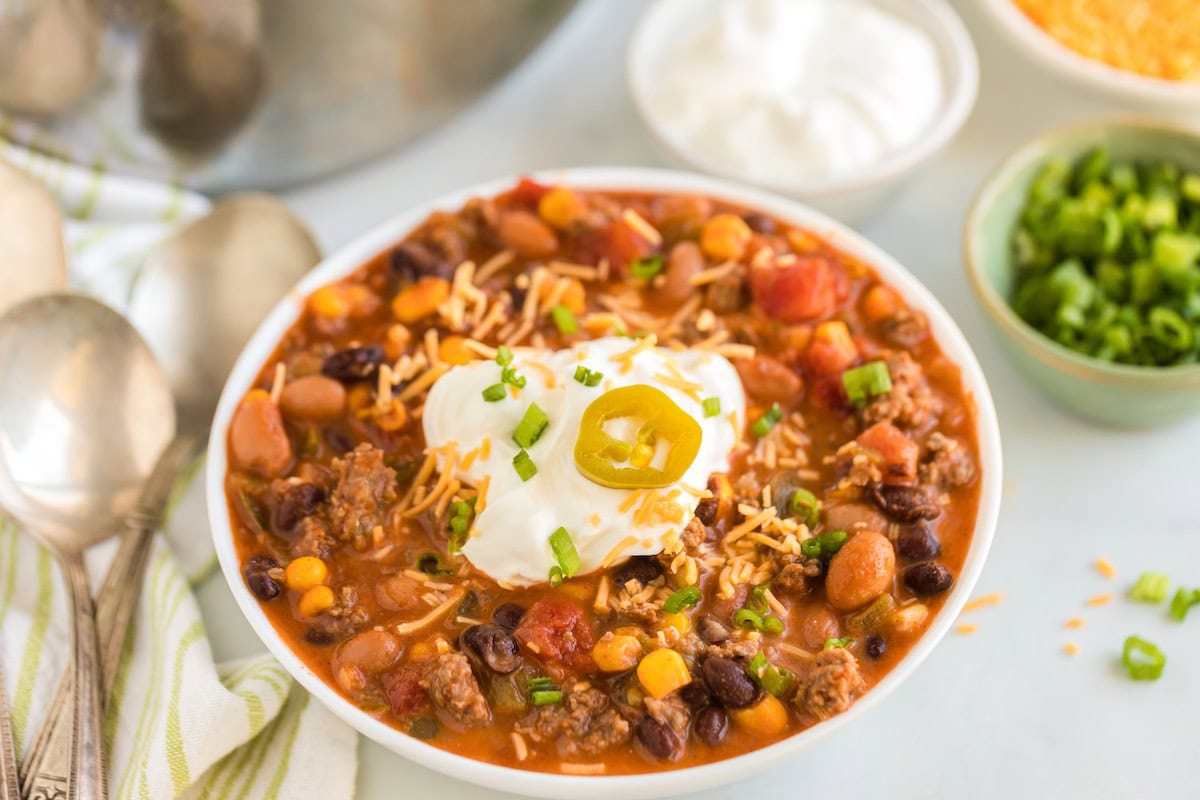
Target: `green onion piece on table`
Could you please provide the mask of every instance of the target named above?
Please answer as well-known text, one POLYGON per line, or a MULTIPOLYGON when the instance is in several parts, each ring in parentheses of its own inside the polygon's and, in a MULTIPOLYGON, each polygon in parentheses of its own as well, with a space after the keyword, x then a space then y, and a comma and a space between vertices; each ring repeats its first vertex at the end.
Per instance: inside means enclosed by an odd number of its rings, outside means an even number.
POLYGON ((1152 681, 1160 678, 1165 667, 1166 657, 1157 646, 1136 636, 1130 636, 1125 640, 1122 657, 1122 662, 1132 679, 1142 681, 1152 681))
POLYGON ((1166 599, 1169 587, 1169 576, 1157 573, 1143 573, 1136 581, 1130 592, 1130 598, 1139 602, 1155 604, 1159 603, 1166 599))
POLYGON ((1170 613, 1173 619, 1180 622, 1185 620, 1191 607, 1196 605, 1200 605, 1200 589, 1191 589, 1179 588, 1172 600, 1170 606, 1170 613))

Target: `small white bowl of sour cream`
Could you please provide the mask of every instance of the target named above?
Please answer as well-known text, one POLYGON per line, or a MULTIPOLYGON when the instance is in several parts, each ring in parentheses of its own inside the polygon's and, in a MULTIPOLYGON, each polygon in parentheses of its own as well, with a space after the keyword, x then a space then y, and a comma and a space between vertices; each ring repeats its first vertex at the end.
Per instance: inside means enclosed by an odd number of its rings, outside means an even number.
POLYGON ((687 167, 787 194, 846 222, 858 222, 880 206, 913 172, 951 141, 969 116, 978 92, 978 60, 969 32, 944 0, 677 0, 656 0, 640 19, 627 51, 627 79, 638 113, 670 160, 687 167))

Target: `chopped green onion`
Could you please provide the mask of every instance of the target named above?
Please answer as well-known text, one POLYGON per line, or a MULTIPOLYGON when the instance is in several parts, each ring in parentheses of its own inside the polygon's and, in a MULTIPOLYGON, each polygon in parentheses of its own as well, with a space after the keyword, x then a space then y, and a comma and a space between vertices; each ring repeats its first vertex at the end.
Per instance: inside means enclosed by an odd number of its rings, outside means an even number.
POLYGON ((536 707, 561 703, 563 700, 563 692, 560 690, 536 690, 530 693, 531 703, 536 707))
POLYGON ((574 379, 578 382, 589 387, 595 387, 601 382, 604 376, 602 372, 591 370, 579 364, 576 369, 574 375, 574 379))
POLYGON ((694 607, 698 604, 702 597, 702 593, 698 586, 688 586, 673 593, 667 598, 663 605, 663 610, 668 613, 674 614, 679 613, 685 609, 694 607))
POLYGON ((1184 621, 1190 608, 1196 605, 1200 605, 1200 589, 1190 589, 1180 588, 1177 591, 1170 604, 1170 614, 1175 620, 1180 622, 1184 621))
POLYGON ((1159 573, 1144 573, 1138 577, 1130 592, 1130 598, 1139 602, 1155 604, 1159 603, 1166 599, 1169 587, 1169 577, 1159 573))
POLYGON ((639 279, 651 279, 661 272, 666 261, 662 255, 652 255, 634 259, 631 263, 630 268, 630 273, 632 277, 639 279))
POLYGON ((783 623, 778 617, 772 616, 765 617, 761 614, 749 608, 742 608, 734 613, 733 620, 734 624, 746 630, 757 630, 772 633, 780 633, 783 629, 783 623))
POLYGON ((510 365, 513 358, 513 353, 506 345, 500 345, 497 349, 495 360, 497 364, 503 367, 510 365))
POLYGON ((514 468, 523 482, 527 481, 536 474, 537 468, 528 453, 523 448, 513 457, 512 462, 514 468))
POLYGON ((530 691, 556 689, 559 688, 552 678, 543 676, 532 678, 527 681, 527 686, 530 691))
POLYGON ((535 403, 531 402, 517 426, 512 437, 514 442, 523 449, 528 449, 536 443, 548 426, 548 418, 544 411, 535 403))
POLYGON ((580 565, 580 557, 568 532, 564 527, 560 527, 549 536, 550 547, 563 573, 564 577, 569 578, 575 575, 580 565))
POLYGON ((752 432, 758 437, 764 437, 782 418, 782 411, 778 403, 774 403, 771 408, 752 425, 752 432))
POLYGON ((869 398, 888 393, 892 388, 890 372, 885 362, 877 361, 862 366, 846 370, 842 375, 842 380, 848 399, 855 405, 859 407, 865 406, 869 398))
POLYGON ((450 509, 449 528, 451 532, 449 539, 449 551, 456 554, 465 542, 474 514, 476 497, 465 501, 456 501, 451 504, 450 509))
POLYGON ((482 392, 483 399, 487 402, 497 402, 504 399, 507 395, 507 391, 503 383, 498 383, 487 387, 482 392))
POLYGON ((769 604, 766 598, 766 593, 770 588, 770 581, 754 586, 748 596, 746 606, 761 615, 767 614, 770 609, 769 604))
POLYGON ((567 335, 573 334, 577 332, 577 322, 574 313, 567 306, 559 304, 552 307, 550 312, 553 320, 560 333, 567 335))
POLYGON ((841 637, 839 638, 830 638, 826 639, 821 650, 826 650, 838 648, 848 648, 854 641, 853 637, 841 637))
POLYGON ((712 397, 703 399, 702 405, 705 418, 717 417, 721 412, 720 398, 715 397, 712 397))
POLYGON ((801 553, 808 557, 829 559, 839 551, 849 536, 845 531, 836 530, 834 531, 825 531, 818 535, 805 540, 801 544, 801 553))
POLYGON ((762 630, 767 633, 776 634, 780 633, 784 630, 784 626, 782 620, 775 616, 768 616, 763 619, 762 630))
POLYGON ((550 568, 548 575, 548 584, 553 588, 557 588, 563 583, 564 579, 563 570, 557 565, 550 568))
POLYGON ((527 381, 526 377, 517 373, 515 368, 511 366, 504 366, 501 372, 501 383, 511 385, 519 389, 525 388, 527 381))
POLYGON ((427 575, 443 575, 452 574, 454 570, 445 566, 438 555, 432 552, 427 552, 418 557, 416 561, 416 566, 419 571, 427 575))
POLYGON ((1122 661, 1132 679, 1142 681, 1152 681, 1160 678, 1165 667, 1166 657, 1157 646, 1136 636, 1130 636, 1125 640, 1122 657, 1122 661))
POLYGON ((792 513, 811 529, 819 520, 819 501, 813 492, 802 488, 796 488, 790 498, 789 505, 792 513))
POLYGON ((785 696, 792 684, 794 676, 791 671, 771 665, 762 653, 757 653, 749 663, 747 670, 749 675, 754 682, 769 693, 777 697, 785 696))

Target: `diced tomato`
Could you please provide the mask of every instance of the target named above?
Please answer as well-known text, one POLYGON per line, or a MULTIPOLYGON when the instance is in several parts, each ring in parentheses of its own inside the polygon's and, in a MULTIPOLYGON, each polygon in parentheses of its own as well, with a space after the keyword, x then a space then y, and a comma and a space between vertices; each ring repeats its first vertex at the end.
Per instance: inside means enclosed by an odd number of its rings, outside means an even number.
POLYGON ((590 231, 583 236, 579 246, 581 258, 587 263, 598 263, 602 259, 607 259, 613 269, 625 274, 633 260, 653 253, 656 249, 624 222, 618 220, 610 223, 604 228, 590 231))
POLYGON ((821 376, 840 375, 855 362, 858 356, 858 349, 845 323, 840 320, 831 320, 818 324, 803 356, 803 364, 812 374, 821 376))
POLYGON ((542 599, 535 602, 525 614, 514 632, 514 636, 523 649, 533 656, 543 661, 555 662, 571 669, 589 671, 595 668, 590 654, 594 643, 593 632, 583 610, 572 602, 542 599))
POLYGON ((759 267, 751 271, 751 287, 756 304, 770 316, 785 322, 794 323, 825 317, 832 313, 839 298, 847 290, 844 269, 827 257, 818 255, 800 255, 795 262, 784 266, 759 267))
POLYGON ((416 666, 406 665, 394 671, 381 676, 380 682, 393 713, 398 716, 402 716, 427 712, 432 709, 432 702, 425 688, 420 685, 420 671, 416 666))
POLYGON ((536 205, 545 194, 552 188, 527 177, 522 177, 511 191, 512 196, 519 202, 530 205, 536 205))
POLYGON ((860 447, 878 453, 882 462, 882 469, 885 483, 907 482, 916 478, 920 447, 900 429, 888 422, 880 422, 865 430, 856 440, 860 447))

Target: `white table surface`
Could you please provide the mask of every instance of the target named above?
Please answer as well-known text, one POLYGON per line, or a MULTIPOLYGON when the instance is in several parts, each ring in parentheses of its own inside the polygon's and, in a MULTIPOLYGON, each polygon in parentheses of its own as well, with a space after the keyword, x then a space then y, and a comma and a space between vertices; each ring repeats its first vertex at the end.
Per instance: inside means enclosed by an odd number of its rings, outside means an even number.
MULTIPOLYGON (((972 637, 952 633, 912 678, 870 715, 786 763, 743 783, 712 789, 695 798, 793 797, 988 798, 1041 797, 1198 797, 1200 790, 1200 610, 1182 627, 1167 619, 1165 611, 1121 599, 1140 570, 1161 570, 1181 581, 1200 586, 1200 420, 1160 432, 1121 432, 1097 428, 1068 416, 1039 395, 1012 369, 994 342, 969 288, 960 255, 961 222, 976 188, 1002 155, 1053 123, 1122 109, 1082 95, 1024 62, 999 38, 970 0, 957 1, 981 53, 982 87, 978 106, 959 139, 862 230, 922 279, 957 319, 984 365, 1000 414, 1006 465, 1004 504, 994 547, 976 593, 1004 591, 1004 603, 969 615, 980 628, 972 637), (1159 644, 1169 656, 1164 677, 1153 685, 1129 681, 1118 662, 1122 641, 1135 632, 1159 644), (1117 581, 1105 580, 1091 565, 1104 554, 1120 569, 1117 581), (1084 599, 1108 591, 1119 598, 1106 608, 1085 608, 1084 599), (1088 619, 1085 630, 1064 630, 1062 622, 1078 614, 1088 619), (1071 658, 1061 648, 1070 639, 1083 650, 1071 658)), ((493 92, 451 124, 404 152, 285 196, 329 249, 419 201, 480 180, 545 167, 598 164, 657 165, 660 159, 636 116, 624 84, 624 44, 644 3, 588 0, 549 44, 493 92)), ((362 741, 359 799, 452 797, 473 800, 508 796, 447 778, 362 741)), ((201 589, 201 601, 219 659, 261 651, 219 575, 201 589)))

